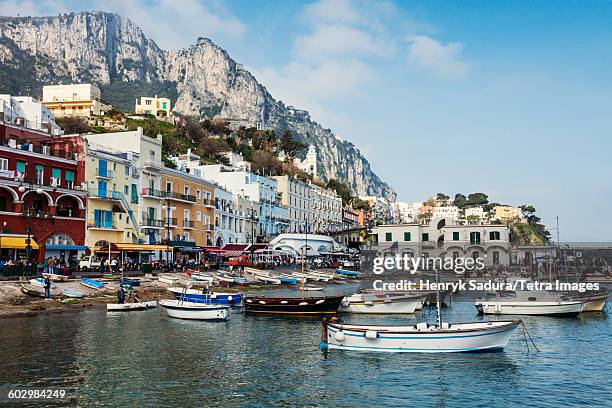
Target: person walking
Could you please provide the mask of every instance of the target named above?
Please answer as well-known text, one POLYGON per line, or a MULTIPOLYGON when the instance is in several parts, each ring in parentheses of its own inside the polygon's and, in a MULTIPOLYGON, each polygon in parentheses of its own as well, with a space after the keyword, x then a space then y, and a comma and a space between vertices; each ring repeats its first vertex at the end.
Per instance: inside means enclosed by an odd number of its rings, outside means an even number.
POLYGON ((111 268, 113 273, 116 273, 117 271, 117 264, 118 266, 117 259, 115 258, 113 258, 111 262, 111 268))
POLYGON ((45 300, 50 300, 50 293, 51 285, 51 281, 48 275, 44 277, 45 300))

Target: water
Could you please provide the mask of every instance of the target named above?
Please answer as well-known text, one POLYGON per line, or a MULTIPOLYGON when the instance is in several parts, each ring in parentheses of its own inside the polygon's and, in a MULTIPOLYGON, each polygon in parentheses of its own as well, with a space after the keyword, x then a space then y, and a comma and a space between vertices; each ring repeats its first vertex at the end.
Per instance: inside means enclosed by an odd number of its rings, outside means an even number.
MULTIPOLYGON (((612 344, 612 323, 605 315, 597 314, 568 319, 537 317, 523 318, 541 352, 528 354, 522 333, 516 331, 504 352, 491 354, 386 354, 332 351, 326 354, 318 349, 321 332, 321 320, 246 316, 235 310, 229 322, 197 322, 168 319, 162 309, 109 315, 103 310, 90 310, 77 313, 0 320, 0 388, 4 390, 16 386, 69 388, 74 397, 69 405, 87 406, 103 404, 113 406, 271 406, 435 406, 446 407, 535 406, 611 406, 612 386, 609 369, 612 344)), ((455 303, 446 312, 446 319, 452 321, 472 321, 478 318, 471 303, 455 303)), ((407 318, 352 316, 347 322, 415 322, 424 318, 434 322, 434 311, 425 311, 423 315, 407 318)))

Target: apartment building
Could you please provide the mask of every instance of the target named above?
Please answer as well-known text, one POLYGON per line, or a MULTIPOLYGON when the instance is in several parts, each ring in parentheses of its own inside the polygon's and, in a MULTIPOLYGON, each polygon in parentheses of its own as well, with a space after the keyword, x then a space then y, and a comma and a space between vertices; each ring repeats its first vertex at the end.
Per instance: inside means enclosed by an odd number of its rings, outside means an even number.
POLYGON ((288 232, 296 233, 303 232, 308 224, 312 224, 313 220, 312 199, 313 201, 313 190, 311 185, 296 178, 286 175, 273 177, 277 182, 278 190, 282 204, 287 207, 289 223, 288 232))
POLYGON ((66 85, 53 85, 43 86, 43 98, 42 103, 57 117, 70 116, 85 117, 102 115, 113 107, 111 105, 102 101, 100 88, 92 84, 68 84, 66 85))

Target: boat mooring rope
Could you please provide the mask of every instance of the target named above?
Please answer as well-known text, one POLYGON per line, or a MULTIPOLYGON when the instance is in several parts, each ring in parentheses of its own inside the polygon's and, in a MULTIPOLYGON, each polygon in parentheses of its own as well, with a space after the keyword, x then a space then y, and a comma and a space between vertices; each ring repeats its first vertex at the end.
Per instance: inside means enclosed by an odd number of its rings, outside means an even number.
POLYGON ((541 352, 540 351, 535 344, 535 343, 530 335, 524 322, 522 320, 521 323, 522 324, 524 337, 528 352, 529 354, 530 349, 527 340, 528 337, 529 339, 529 340, 537 352, 541 352))

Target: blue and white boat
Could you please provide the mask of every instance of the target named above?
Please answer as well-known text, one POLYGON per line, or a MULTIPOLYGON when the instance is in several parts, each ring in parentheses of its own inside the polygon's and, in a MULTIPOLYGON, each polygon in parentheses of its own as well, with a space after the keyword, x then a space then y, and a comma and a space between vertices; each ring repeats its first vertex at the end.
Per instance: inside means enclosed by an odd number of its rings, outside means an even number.
POLYGON ((238 306, 242 306, 243 294, 241 293, 224 293, 220 292, 204 293, 202 291, 195 289, 188 289, 177 287, 169 287, 167 290, 173 293, 175 299, 196 303, 208 303, 221 305, 238 306))
POLYGON ((282 274, 279 277, 281 283, 285 284, 289 284, 293 285, 297 284, 297 278, 290 275, 282 274))
POLYGON ((89 278, 82 278, 80 282, 83 285, 89 288, 97 290, 100 290, 104 288, 105 284, 96 280, 89 278))
POLYGON ((346 276, 353 277, 358 277, 359 275, 360 274, 354 271, 338 268, 337 270, 336 268, 336 273, 346 276))
POLYGON ((62 295, 63 295, 69 298, 81 298, 83 297, 83 293, 77 290, 67 288, 62 291, 62 295))

